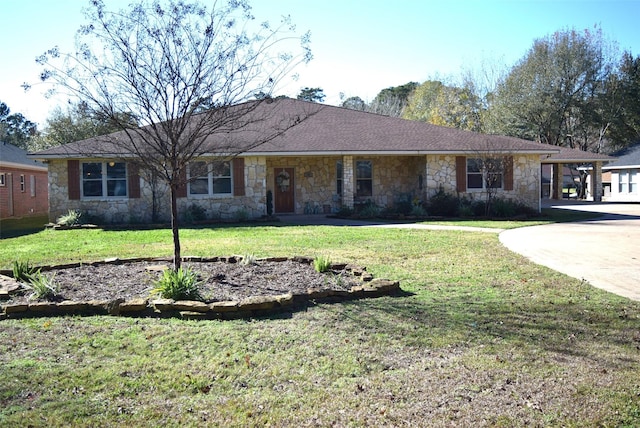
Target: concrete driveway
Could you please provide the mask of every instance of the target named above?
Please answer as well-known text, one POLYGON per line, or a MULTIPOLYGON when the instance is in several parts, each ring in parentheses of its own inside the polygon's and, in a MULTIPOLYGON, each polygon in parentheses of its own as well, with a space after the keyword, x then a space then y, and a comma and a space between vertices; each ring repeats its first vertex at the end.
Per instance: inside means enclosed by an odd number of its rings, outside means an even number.
POLYGON ((500 240, 507 248, 524 256, 537 263, 579 279, 584 279, 594 286, 631 299, 640 301, 640 204, 582 203, 575 202, 552 205, 554 209, 567 209, 602 213, 601 217, 585 221, 535 226, 503 231, 499 236, 500 240))

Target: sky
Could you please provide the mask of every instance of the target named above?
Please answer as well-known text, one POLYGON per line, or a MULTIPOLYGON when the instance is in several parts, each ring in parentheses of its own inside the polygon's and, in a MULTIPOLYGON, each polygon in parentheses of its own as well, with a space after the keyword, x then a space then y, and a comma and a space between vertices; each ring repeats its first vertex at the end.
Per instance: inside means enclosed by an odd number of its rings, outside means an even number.
MULTIPOLYGON (((462 70, 478 70, 487 64, 502 64, 509 67, 525 56, 535 40, 565 29, 585 30, 600 26, 606 38, 616 43, 619 49, 631 51, 634 56, 640 55, 640 0, 300 0, 250 0, 256 20, 278 23, 282 15, 290 15, 300 34, 310 30, 313 59, 308 65, 301 65, 295 70, 301 77, 287 86, 278 95, 296 96, 303 87, 321 87, 326 95, 325 103, 338 105, 342 97, 358 96, 368 102, 382 89, 407 83, 461 76, 462 70)), ((55 46, 71 51, 75 32, 83 22, 82 10, 88 0, 0 0, 0 100, 8 105, 12 113, 20 113, 43 128, 51 112, 61 101, 47 100, 37 86, 25 93, 20 85, 25 82, 37 82, 40 68, 35 62, 36 56, 55 46)), ((130 0, 104 0, 109 9, 125 8, 130 0)))

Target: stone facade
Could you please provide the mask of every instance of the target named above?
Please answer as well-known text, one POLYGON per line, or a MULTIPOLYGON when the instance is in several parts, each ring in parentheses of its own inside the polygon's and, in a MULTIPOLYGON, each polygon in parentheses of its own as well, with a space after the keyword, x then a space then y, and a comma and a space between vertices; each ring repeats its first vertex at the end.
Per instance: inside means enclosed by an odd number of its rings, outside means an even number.
POLYGON ((265 157, 249 156, 251 157, 244 157, 244 162, 245 168, 244 172, 245 196, 228 196, 196 197, 190 196, 178 199, 178 208, 179 212, 184 213, 188 212, 190 208, 195 205, 205 210, 205 217, 210 220, 221 219, 225 220, 234 219, 238 220, 259 218, 267 213, 266 206, 266 184, 265 180, 266 170, 266 161, 265 157))
MULTIPOLYGON (((540 206, 541 176, 539 155, 514 154, 513 159, 513 191, 500 190, 496 196, 522 203, 534 209, 539 210, 540 206)), ((481 190, 469 189, 465 192, 458 193, 456 179, 456 155, 426 155, 426 177, 426 188, 427 198, 431 196, 441 188, 447 193, 455 194, 472 199, 482 199, 487 197, 486 192, 481 190)))
MULTIPOLYGON (((162 183, 151 186, 151 181, 144 171, 140 171, 140 198, 69 199, 69 187, 66 160, 52 160, 49 164, 49 220, 55 222, 57 218, 71 210, 79 210, 90 219, 107 224, 130 223, 151 223, 153 219, 154 192, 156 201, 157 221, 166 222, 170 220, 170 202, 168 188, 162 183)), ((245 157, 245 168, 244 172, 245 196, 232 196, 194 197, 178 198, 178 209, 184 219, 189 219, 189 212, 196 208, 204 214, 204 219, 234 219, 257 218, 266 214, 265 164, 265 157, 245 157)))
MULTIPOLYGON (((294 205, 296 214, 327 213, 336 212, 343 206, 351 207, 369 200, 381 207, 393 208, 396 203, 417 200, 425 201, 441 188, 448 193, 456 194, 456 155, 451 155, 373 156, 340 156, 278 157, 250 156, 244 157, 244 196, 187 197, 178 199, 179 211, 185 215, 195 208, 208 219, 247 219, 261 217, 267 213, 266 198, 268 189, 276 194, 275 173, 280 168, 292 168, 294 172, 294 205), (358 197, 356 187, 355 165, 359 160, 372 161, 372 196, 358 197), (338 195, 337 176, 337 166, 340 161, 343 167, 342 195, 338 195)), ((153 192, 147 176, 140 170, 140 198, 70 200, 66 160, 52 160, 49 164, 49 214, 51 222, 69 210, 79 210, 106 223, 147 223, 152 221, 153 192)), ((498 196, 521 202, 535 209, 539 209, 540 189, 540 161, 538 155, 515 154, 514 159, 513 191, 499 191, 498 196)), ((158 185, 155 190, 158 221, 169 221, 169 195, 165 187, 158 185)), ((461 195, 476 199, 486 197, 483 191, 470 190, 461 195)))

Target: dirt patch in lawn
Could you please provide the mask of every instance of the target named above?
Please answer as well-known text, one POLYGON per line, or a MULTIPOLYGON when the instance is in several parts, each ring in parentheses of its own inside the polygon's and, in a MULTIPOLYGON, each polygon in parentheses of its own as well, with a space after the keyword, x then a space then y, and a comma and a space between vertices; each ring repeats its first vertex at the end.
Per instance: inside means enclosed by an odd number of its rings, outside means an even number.
MULTIPOLYGON (((354 270, 345 266, 334 266, 330 271, 322 273, 317 272, 309 260, 298 261, 290 259, 280 261, 260 260, 247 265, 234 258, 215 261, 195 261, 183 262, 183 266, 197 272, 200 280, 200 294, 206 303, 221 301, 238 301, 248 297, 303 293, 310 289, 348 290, 362 283, 362 276, 354 276, 354 270)), ((146 261, 87 264, 43 271, 44 275, 54 278, 58 291, 55 301, 77 301, 108 300, 118 298, 127 300, 151 297, 155 281, 162 275, 162 271, 171 267, 170 261, 146 261)), ((3 304, 28 303, 30 294, 26 289, 23 293, 12 294, 3 304)))

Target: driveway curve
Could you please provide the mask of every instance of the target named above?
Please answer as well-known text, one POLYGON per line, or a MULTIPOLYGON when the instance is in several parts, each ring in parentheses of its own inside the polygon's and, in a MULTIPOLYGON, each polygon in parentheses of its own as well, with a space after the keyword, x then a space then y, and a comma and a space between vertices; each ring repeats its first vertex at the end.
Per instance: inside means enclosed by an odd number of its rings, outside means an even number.
POLYGON ((586 221, 535 226, 508 230, 501 232, 499 238, 503 245, 535 262, 578 279, 583 279, 594 286, 640 302, 640 204, 586 203, 573 203, 550 206, 555 209, 566 209, 595 212, 603 215, 586 221))

